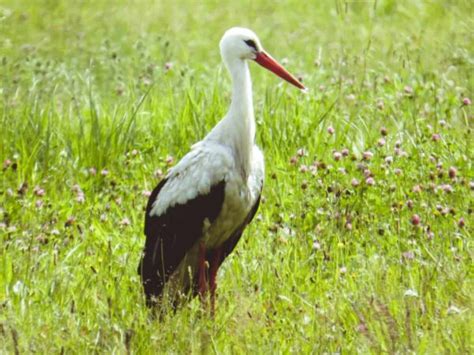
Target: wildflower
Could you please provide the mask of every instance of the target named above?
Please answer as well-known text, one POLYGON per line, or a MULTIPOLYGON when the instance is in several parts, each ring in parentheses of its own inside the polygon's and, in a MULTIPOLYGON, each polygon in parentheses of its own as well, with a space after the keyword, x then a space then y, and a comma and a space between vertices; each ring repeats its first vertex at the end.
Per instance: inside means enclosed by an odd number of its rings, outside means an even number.
POLYGON ((144 190, 142 193, 143 196, 146 197, 147 197, 151 196, 151 191, 147 190, 144 190))
POLYGON ((305 180, 304 180, 301 185, 301 187, 304 191, 308 186, 308 182, 305 180))
POLYGON ((171 70, 173 66, 173 63, 171 62, 166 62, 164 66, 164 69, 167 71, 171 70))
POLYGON ((456 177, 457 173, 457 169, 455 167, 451 166, 449 169, 448 174, 449 172, 449 176, 452 180, 453 179, 456 177))
POLYGON ((45 195, 45 190, 39 187, 40 186, 35 186, 35 189, 34 187, 33 191, 35 195, 40 197, 45 195))
POLYGON ((347 101, 355 101, 356 97, 354 94, 350 94, 346 96, 347 101))
POLYGON ((349 154, 349 149, 345 148, 341 150, 341 153, 343 157, 347 157, 349 154))
POLYGON ((306 156, 307 154, 306 150, 303 148, 299 148, 297 151, 297 155, 300 157, 306 156))
POLYGON ((450 193, 453 192, 453 189, 451 185, 447 184, 443 184, 440 186, 442 190, 446 193, 450 193))
POLYGON ((342 154, 339 152, 335 151, 334 153, 333 151, 333 156, 334 160, 338 161, 342 158, 342 154))
POLYGON ((420 224, 421 219, 420 219, 419 215, 415 214, 414 214, 411 219, 411 223, 416 226, 420 224))
POLYGON ((174 158, 171 156, 167 156, 165 160, 165 161, 167 165, 171 165, 174 161, 174 158))
POLYGON ((301 173, 305 173, 308 172, 309 169, 307 165, 302 164, 302 166, 301 164, 299 170, 301 173))
POLYGON ((388 132, 388 131, 386 127, 381 127, 380 132, 382 136, 387 136, 388 132))
POLYGON ((335 129, 331 126, 330 125, 327 129, 327 132, 331 135, 333 135, 335 133, 335 129))
POLYGON ((407 86, 404 87, 404 92, 409 95, 412 95, 413 93, 413 89, 412 87, 407 85, 407 86))
POLYGON ((375 181, 372 177, 368 177, 365 182, 366 182, 367 185, 371 186, 375 185, 375 181))
POLYGON ((387 156, 385 159, 385 163, 389 165, 393 163, 393 157, 391 156, 387 156))
POLYGON ((110 172, 106 169, 102 169, 101 174, 103 176, 107 176, 109 173, 110 172))
POLYGON ((419 185, 415 185, 414 187, 413 185, 412 191, 415 193, 420 193, 422 191, 422 187, 419 185))
POLYGON ((428 231, 427 234, 427 239, 430 240, 434 239, 434 232, 430 231, 428 231))
POLYGON ((395 168, 394 171, 395 175, 399 176, 400 175, 402 174, 402 170, 399 168, 395 168))
POLYGON ((441 135, 438 133, 433 133, 431 139, 432 137, 432 141, 436 142, 440 140, 441 139, 441 135))
POLYGON ((351 185, 354 187, 356 187, 360 185, 360 181, 355 178, 354 177, 351 181, 351 185))
POLYGON ((413 251, 407 251, 402 253, 403 258, 407 260, 413 260, 415 256, 413 251))
POLYGON ((445 208, 442 208, 441 212, 440 210, 441 215, 445 216, 449 214, 450 210, 448 207, 443 207, 445 208))
POLYGON ((463 98, 462 102, 464 106, 468 106, 471 105, 471 100, 469 98, 465 97, 466 98, 463 98))
POLYGON ((379 110, 383 110, 384 108, 384 104, 383 100, 379 100, 376 105, 379 110))
POLYGON ((3 169, 6 170, 12 163, 10 159, 6 159, 3 163, 3 169))
POLYGON ((373 155, 373 153, 369 151, 365 151, 363 154, 363 159, 367 161, 372 159, 373 155))
POLYGON ((384 138, 380 138, 377 142, 377 145, 380 147, 384 146, 386 144, 386 140, 384 138))
POLYGON ((292 156, 290 159, 290 163, 291 165, 295 165, 297 162, 297 158, 296 156, 292 156))
POLYGON ((458 226, 461 228, 463 228, 465 225, 465 221, 463 217, 461 217, 458 222, 458 226))
POLYGON ((460 309, 456 306, 455 305, 451 305, 447 310, 447 314, 450 315, 457 314, 461 313, 461 309, 460 309))
POLYGON ((122 219, 119 223, 121 226, 125 227, 130 225, 131 224, 130 220, 126 217, 122 219))
POLYGON ((410 289, 407 289, 404 294, 404 296, 409 297, 418 297, 418 293, 414 290, 410 289))

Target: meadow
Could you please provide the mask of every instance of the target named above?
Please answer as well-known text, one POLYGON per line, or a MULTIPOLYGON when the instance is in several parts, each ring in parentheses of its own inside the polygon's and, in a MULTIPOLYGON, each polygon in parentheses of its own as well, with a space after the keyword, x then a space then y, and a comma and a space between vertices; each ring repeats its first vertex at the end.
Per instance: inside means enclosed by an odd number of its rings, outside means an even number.
POLYGON ((0 177, 0 352, 5 353, 276 353, 473 353, 473 303, 473 134, 474 4, 470 1, 342 1, 130 1, 4 0, 0 5, 0 177), (230 79, 221 62, 217 43, 226 29, 236 25, 253 28, 268 51, 301 78, 310 91, 306 95, 251 63, 258 142, 265 154, 266 178, 260 210, 232 255, 219 271, 217 313, 213 321, 196 300, 159 320, 149 317, 136 268, 144 241, 143 224, 146 197, 170 167, 226 113, 230 97, 230 79))

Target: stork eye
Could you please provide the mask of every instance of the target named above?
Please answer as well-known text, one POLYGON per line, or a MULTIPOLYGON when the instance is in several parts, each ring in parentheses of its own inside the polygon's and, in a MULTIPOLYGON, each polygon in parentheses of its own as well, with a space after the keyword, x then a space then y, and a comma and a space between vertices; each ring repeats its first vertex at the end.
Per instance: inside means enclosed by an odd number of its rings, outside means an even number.
POLYGON ((254 49, 256 51, 258 51, 256 43, 252 40, 251 39, 243 41, 250 47, 254 49))

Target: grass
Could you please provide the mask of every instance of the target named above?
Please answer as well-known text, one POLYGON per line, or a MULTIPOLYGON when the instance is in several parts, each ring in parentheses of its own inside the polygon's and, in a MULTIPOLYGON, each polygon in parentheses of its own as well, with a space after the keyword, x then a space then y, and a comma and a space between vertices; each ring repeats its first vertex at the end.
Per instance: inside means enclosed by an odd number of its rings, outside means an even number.
POLYGON ((473 174, 472 128, 473 70, 473 5, 468 1, 374 1, 370 2, 322 1, 316 3, 296 1, 184 2, 33 1, 5 0, 0 7, 1 160, 0 215, 0 352, 267 353, 472 353, 473 280, 472 276, 473 174), (267 170, 263 204, 236 251, 220 271, 218 310, 214 323, 209 320, 196 301, 160 322, 149 318, 136 269, 143 242, 143 211, 148 193, 168 169, 225 114, 229 100, 229 79, 220 62, 217 43, 225 29, 237 24, 253 28, 269 51, 302 77, 311 92, 305 96, 253 64, 254 98, 258 124, 257 141, 265 152, 267 170))

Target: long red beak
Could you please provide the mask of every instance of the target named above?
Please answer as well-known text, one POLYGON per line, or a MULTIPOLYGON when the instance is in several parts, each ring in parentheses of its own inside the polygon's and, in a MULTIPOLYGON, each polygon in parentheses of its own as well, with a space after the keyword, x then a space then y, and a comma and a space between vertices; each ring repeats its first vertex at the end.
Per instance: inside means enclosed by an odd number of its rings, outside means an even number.
POLYGON ((255 61, 262 66, 271 71, 283 79, 297 87, 302 90, 306 90, 303 84, 299 81, 291 74, 280 64, 273 58, 269 54, 264 51, 259 51, 256 56, 255 61))

